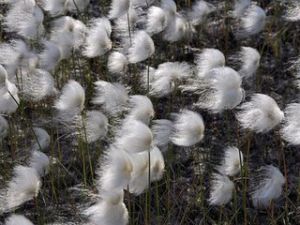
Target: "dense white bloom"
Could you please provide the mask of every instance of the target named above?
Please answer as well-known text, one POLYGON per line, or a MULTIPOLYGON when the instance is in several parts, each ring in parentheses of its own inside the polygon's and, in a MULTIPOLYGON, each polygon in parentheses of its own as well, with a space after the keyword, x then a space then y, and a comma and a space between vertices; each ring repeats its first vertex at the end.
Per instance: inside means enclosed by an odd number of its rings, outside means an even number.
POLYGON ((59 61, 63 58, 62 57, 61 51, 59 46, 53 42, 49 41, 43 41, 43 49, 41 53, 39 55, 39 67, 45 70, 50 71, 54 70, 59 61))
POLYGON ((89 30, 88 30, 86 39, 85 48, 83 54, 88 57, 91 58, 104 55, 104 54, 112 48, 112 43, 110 39, 111 31, 112 33, 110 21, 106 18, 98 18, 92 20, 91 23, 89 30))
POLYGON ((176 3, 172 0, 162 0, 161 3, 161 8, 165 10, 168 14, 169 13, 175 14, 177 10, 177 8, 176 3))
POLYGON ((299 115, 300 109, 300 104, 296 103, 292 104, 290 104, 286 107, 285 112, 286 116, 285 119, 285 123, 282 129, 281 130, 281 134, 283 138, 284 139, 288 142, 293 145, 299 145, 300 143, 300 113, 299 115))
POLYGON ((253 177, 251 185, 252 187, 251 197, 252 199, 253 205, 258 208, 265 208, 269 206, 272 200, 279 198, 282 192, 282 187, 285 182, 285 179, 279 169, 271 165, 267 165, 260 168, 256 177, 253 177))
POLYGON ((204 136, 204 129, 205 129, 203 120, 201 115, 195 112, 187 110, 183 110, 183 111, 177 114, 173 114, 174 116, 174 122, 173 129, 174 129, 170 138, 170 139, 175 145, 182 146, 190 146, 195 144, 202 140, 204 136))
POLYGON ((234 147, 227 147, 224 151, 224 157, 221 163, 221 166, 218 167, 218 171, 222 174, 229 176, 233 176, 237 175, 240 171, 243 164, 243 154, 238 148, 234 147))
POLYGON ((41 183, 40 177, 35 169, 29 167, 21 166, 19 165, 14 168, 14 174, 12 179, 8 184, 8 186, 6 198, 6 209, 9 210, 19 206, 25 202, 30 200, 37 196, 40 189, 41 183))
POLYGON ((9 129, 8 124, 5 118, 1 116, 0 117, 0 141, 7 136, 8 129, 8 127, 9 129))
POLYGON ((202 78, 207 76, 209 71, 215 68, 221 67, 225 66, 225 58, 224 54, 220 51, 216 49, 209 48, 205 48, 200 54, 199 53, 196 57, 195 63, 197 64, 198 77, 202 78))
POLYGON ((91 143, 103 138, 106 136, 108 129, 108 120, 106 116, 100 112, 98 111, 92 110, 94 111, 88 111, 86 117, 86 121, 84 126, 85 129, 82 134, 84 139, 86 138, 87 143, 91 143))
POLYGON ((286 14, 285 13, 284 17, 286 20, 294 22, 295 21, 299 21, 300 19, 300 2, 298 1, 292 0, 288 2, 290 3, 288 4, 290 4, 287 9, 286 14))
POLYGON ((13 1, 7 14, 5 18, 4 24, 7 30, 11 32, 16 32, 21 36, 25 38, 35 38, 39 36, 43 32, 44 28, 42 23, 44 18, 44 15, 42 11, 39 7, 34 0, 22 0, 18 1, 13 1))
POLYGON ((42 177, 48 173, 49 166, 50 162, 49 158, 47 155, 40 151, 34 150, 32 153, 29 164, 29 168, 30 167, 36 170, 37 173, 42 177))
POLYGON ((159 148, 155 146, 150 152, 150 180, 152 181, 156 181, 161 180, 162 177, 164 172, 165 166, 163 155, 159 148))
POLYGON ((8 218, 6 219, 5 224, 6 225, 33 225, 33 223, 24 216, 22 215, 12 214, 14 215, 12 215, 8 218))
POLYGON ((138 120, 148 125, 150 121, 154 116, 155 112, 154 111, 153 105, 151 101, 147 96, 137 95, 132 95, 134 96, 130 96, 129 102, 130 108, 128 116, 127 114, 127 119, 132 120, 130 119, 137 120, 138 120))
POLYGON ((66 11, 79 13, 83 12, 88 5, 89 5, 90 1, 91 0, 65 0, 65 5, 64 3, 65 9, 66 11))
POLYGON ((149 34, 155 34, 159 33, 165 29, 167 25, 167 20, 166 15, 163 9, 159 7, 153 6, 149 8, 147 16, 146 29, 149 34))
POLYGON ((211 4, 207 2, 202 0, 199 0, 193 4, 192 9, 188 11, 188 20, 194 25, 199 25, 207 15, 214 11, 215 11, 216 8, 211 4))
POLYGON ((64 7, 65 1, 67 0, 41 0, 41 6, 45 11, 49 12, 51 16, 56 16, 63 13, 65 8, 64 7))
POLYGON ((155 51, 155 46, 153 41, 151 37, 144 31, 139 31, 135 33, 135 34, 132 41, 132 45, 128 50, 128 59, 130 63, 137 63, 143 61, 147 59, 153 55, 155 51))
POLYGON ((175 15, 171 14, 170 16, 169 14, 168 23, 166 29, 164 29, 163 35, 163 39, 172 43, 175 42, 179 41, 186 36, 189 31, 189 25, 187 20, 181 15, 177 13, 175 15))
POLYGON ((128 185, 131 178, 131 174, 133 169, 133 165, 127 152, 126 152, 121 149, 116 148, 115 146, 111 146, 104 158, 100 163, 100 167, 96 172, 98 176, 97 183, 97 187, 100 192, 101 193, 105 194, 109 193, 113 191, 119 191, 123 189, 126 189, 128 185))
POLYGON ((159 119, 161 120, 153 120, 153 124, 151 128, 154 138, 154 144, 160 147, 164 147, 167 146, 170 141, 170 137, 172 133, 173 129, 173 122, 169 120, 163 119, 159 119))
POLYGON ((251 101, 244 103, 241 107, 241 112, 237 113, 237 117, 243 129, 249 129, 254 131, 258 133, 264 133, 269 131, 272 129, 282 121, 284 117, 284 113, 280 109, 274 99, 266 95, 262 94, 255 94, 251 97, 251 101))
POLYGON ((46 130, 42 129, 43 128, 34 127, 33 129, 35 137, 35 142, 32 148, 34 150, 43 150, 47 148, 50 144, 50 137, 46 130))
POLYGON ((135 153, 145 151, 147 151, 151 149, 153 145, 153 136, 151 131, 149 127, 142 122, 141 121, 129 119, 130 120, 125 120, 120 131, 118 132, 118 136, 116 140, 116 146, 121 149, 129 153, 135 153))
POLYGON ((235 18, 239 18, 244 14, 247 9, 251 4, 251 0, 235 0, 234 8, 232 12, 232 14, 235 18))
POLYGON ((109 55, 108 60, 108 68, 109 72, 114 73, 122 73, 127 71, 128 61, 127 57, 121 53, 119 52, 113 52, 109 55))
POLYGON ((254 75, 259 66, 260 60, 261 57, 259 53, 256 49, 249 47, 242 47, 239 58, 240 57, 241 58, 242 66, 239 72, 242 77, 247 79, 248 78, 254 75))
MULTIPOLYGON (((205 108, 215 113, 219 113, 227 109, 232 109, 236 107, 236 106, 240 104, 244 97, 244 91, 241 87, 241 78, 239 74, 234 70, 228 67, 220 67, 211 70, 204 81, 195 82, 194 86, 196 86, 195 89, 199 88, 199 93, 201 93, 198 101, 195 105, 201 108, 205 108)), ((193 84, 192 84, 188 87, 186 89, 187 91, 190 87, 193 91, 193 84)))
POLYGON ((208 200, 210 205, 217 205, 219 206, 227 204, 232 199, 232 195, 234 188, 234 183, 226 176, 214 173, 212 179, 213 179, 211 185, 210 196, 208 200))
POLYGON ((104 81, 96 81, 95 84, 95 91, 96 91, 95 95, 92 100, 92 103, 97 105, 101 105, 104 111, 113 116, 118 114, 124 110, 124 107, 127 103, 129 99, 128 92, 128 91, 122 84, 118 83, 111 83, 104 81))
POLYGON ((258 6, 254 4, 247 8, 247 9, 244 14, 240 18, 240 26, 238 31, 237 32, 237 37, 243 38, 251 36, 257 34, 263 30, 265 26, 266 22, 266 14, 264 10, 258 6))
POLYGON ((128 0, 112 0, 109 13, 109 17, 110 19, 114 19, 118 18, 123 15, 127 13, 129 9, 130 3, 130 1, 128 0))
POLYGON ((86 210, 84 212, 85 215, 89 216, 89 220, 91 224, 96 225, 127 225, 128 223, 128 211, 124 203, 123 202, 123 193, 121 194, 116 194, 115 196, 101 200, 97 203, 86 210))

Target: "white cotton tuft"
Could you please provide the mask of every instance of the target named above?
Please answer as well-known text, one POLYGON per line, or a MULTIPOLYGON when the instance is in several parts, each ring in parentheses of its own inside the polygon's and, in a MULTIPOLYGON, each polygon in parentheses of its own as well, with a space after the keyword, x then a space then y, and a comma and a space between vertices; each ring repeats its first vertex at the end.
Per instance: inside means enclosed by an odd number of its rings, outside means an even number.
POLYGON ((240 106, 241 111, 237 113, 237 118, 240 123, 242 128, 249 129, 258 133, 265 133, 269 131, 279 124, 284 118, 284 113, 280 109, 274 99, 266 95, 262 94, 254 94, 249 102, 244 103, 240 106))
POLYGON ((32 153, 29 164, 29 168, 30 167, 36 170, 40 177, 44 177, 43 176, 48 174, 49 167, 50 161, 48 156, 42 152, 37 150, 34 150, 32 153))
POLYGON ((172 133, 173 129, 173 122, 169 120, 163 119, 159 119, 161 120, 153 120, 153 124, 151 128, 153 133, 154 139, 154 144, 160 147, 166 147, 170 141, 170 137, 172 133))
POLYGON ((167 24, 167 18, 165 13, 163 9, 159 7, 153 6, 149 8, 147 16, 146 29, 149 34, 156 34, 161 32, 166 28, 167 24))
POLYGON ((50 137, 46 130, 42 129, 43 128, 34 127, 33 129, 35 137, 35 143, 32 148, 34 150, 43 150, 47 148, 50 144, 50 137))
POLYGON ((285 122, 283 127, 281 130, 281 134, 284 140, 293 145, 300 145, 300 114, 299 116, 300 108, 300 104, 296 103, 292 104, 290 104, 286 107, 285 112, 286 117, 285 118, 285 122))
POLYGON ((73 80, 69 80, 67 84, 63 87, 61 96, 56 101, 54 107, 59 111, 69 111, 76 110, 82 111, 84 107, 85 97, 85 92, 83 88, 77 81, 73 80))
POLYGON ((121 74, 127 71, 128 64, 128 60, 126 56, 119 52, 113 52, 109 55, 108 60, 108 68, 109 72, 119 74, 121 74))
POLYGON ((12 215, 6 219, 5 224, 3 225, 33 225, 33 223, 24 216, 22 215, 14 214, 12 215))
POLYGON ((5 118, 1 116, 0 117, 0 141, 7 136, 9 127, 7 122, 5 118))
POLYGON ((112 19, 116 19, 122 16, 128 12, 130 4, 130 1, 128 0, 112 0, 109 13, 109 18, 112 19))
POLYGON ((224 157, 221 163, 221 166, 218 167, 218 170, 221 174, 229 176, 234 176, 240 173, 241 167, 243 164, 243 154, 238 148, 234 147, 228 147, 225 149, 224 156, 224 157))
POLYGON ((216 10, 216 8, 211 4, 205 1, 201 0, 200 0, 193 4, 192 9, 188 11, 188 19, 191 23, 191 24, 195 26, 201 24, 204 19, 207 15, 216 10))
POLYGON ((128 185, 131 178, 131 174, 133 169, 133 166, 128 153, 112 145, 104 157, 103 161, 100 161, 100 167, 96 172, 98 176, 97 183, 97 187, 100 193, 106 194, 112 191, 119 191, 123 189, 126 189, 128 185))
POLYGON ((240 74, 243 78, 247 79, 253 76, 256 72, 259 66, 260 60, 261 57, 259 53, 256 49, 249 47, 242 47, 240 54, 242 65, 241 69, 239 71, 240 74))
POLYGON ((54 70, 56 66, 62 58, 62 56, 61 51, 59 46, 53 42, 49 41, 43 41, 43 49, 41 53, 39 55, 39 66, 40 68, 48 71, 52 71, 54 70))
POLYGON ((153 136, 151 131, 149 127, 142 122, 141 121, 129 119, 124 122, 121 129, 118 133, 118 137, 116 139, 116 145, 118 148, 123 150, 129 153, 135 153, 139 152, 148 151, 152 148, 153 144, 153 136))
POLYGON ((41 0, 41 7, 46 11, 52 16, 56 16, 62 14, 64 12, 64 8, 65 0, 41 0))
POLYGON ((289 0, 289 4, 288 7, 286 11, 286 15, 285 13, 284 18, 288 21, 295 22, 300 20, 300 3, 299 1, 291 0, 290 2, 289 0))
POLYGON ((220 51, 216 49, 208 48, 204 49, 203 49, 202 53, 201 53, 196 56, 196 60, 195 62, 197 65, 198 77, 203 78, 207 76, 208 72, 212 69, 225 66, 225 58, 224 54, 220 51))
POLYGON ((162 179, 165 168, 165 164, 163 155, 162 153, 158 147, 154 147, 150 152, 150 180, 153 181, 158 181, 162 179))
POLYGON ((194 145, 195 144, 202 140, 204 136, 204 131, 205 129, 203 120, 201 115, 195 112, 187 110, 183 110, 183 111, 177 114, 172 114, 174 115, 174 119, 173 132, 170 138, 171 141, 176 145, 181 146, 185 146, 185 147, 194 145))
POLYGON ((90 2, 90 0, 65 0, 65 4, 64 4, 66 12, 67 11, 77 13, 82 13, 86 9, 90 2))
POLYGON ((86 39, 85 48, 83 52, 83 55, 87 57, 92 58, 103 55, 107 52, 112 48, 112 43, 110 39, 110 37, 112 30, 110 22, 107 18, 96 18, 98 19, 93 19, 90 24, 89 30, 88 30, 86 39))
POLYGON ((234 8, 232 12, 232 16, 236 18, 240 18, 245 12, 247 9, 251 4, 251 0, 235 0, 234 8))
POLYGON ((117 115, 123 111, 129 100, 128 91, 122 84, 118 83, 111 83, 104 81, 96 81, 95 84, 95 91, 96 91, 95 95, 92 100, 92 103, 97 105, 101 105, 104 111, 110 115, 113 116, 117 115))
POLYGON ((150 121, 154 116, 155 114, 152 102, 151 101, 147 96, 139 95, 132 95, 134 96, 130 96, 129 102, 130 108, 128 116, 127 114, 127 119, 131 119, 140 121, 148 125, 150 121))
POLYGON ((86 116, 85 129, 82 134, 84 139, 86 139, 87 143, 91 143, 96 141, 105 137, 108 131, 108 120, 106 116, 102 113, 94 110, 92 111, 88 111, 86 116))
POLYGON ((161 3, 161 8, 165 10, 167 13, 171 13, 175 14, 177 10, 177 8, 176 3, 172 0, 162 0, 161 3))
POLYGON ((264 29, 266 22, 266 14, 264 10, 260 7, 255 5, 251 5, 251 6, 247 8, 247 9, 243 15, 240 19, 240 26, 236 34, 238 38, 245 38, 254 35, 258 34, 260 32, 264 29))
POLYGON ((130 63, 137 63, 143 61, 147 59, 153 55, 155 51, 155 46, 153 41, 151 37, 144 31, 139 31, 135 33, 135 34, 132 41, 132 45, 128 50, 128 59, 130 63))
POLYGON ((225 176, 218 174, 214 173, 216 174, 213 174, 211 186, 210 195, 208 201, 210 205, 214 205, 221 206, 226 204, 230 202, 232 198, 232 194, 234 189, 234 183, 226 176, 225 176))
POLYGON ((253 204, 256 208, 265 208, 269 206, 272 200, 279 198, 282 192, 282 187, 285 182, 285 178, 282 174, 279 169, 271 165, 267 165, 260 168, 258 172, 257 177, 253 177, 251 184, 252 188, 251 196, 253 204))
POLYGON ((179 41, 185 37, 190 30, 189 24, 187 20, 181 15, 179 14, 175 14, 168 17, 168 24, 166 28, 163 33, 163 39, 171 43, 179 41))
POLYGON ((32 168, 23 166, 16 166, 14 169, 14 174, 12 179, 8 184, 7 194, 6 199, 6 206, 7 210, 11 210, 32 199, 38 195, 41 185, 41 181, 39 176, 36 170, 32 168))

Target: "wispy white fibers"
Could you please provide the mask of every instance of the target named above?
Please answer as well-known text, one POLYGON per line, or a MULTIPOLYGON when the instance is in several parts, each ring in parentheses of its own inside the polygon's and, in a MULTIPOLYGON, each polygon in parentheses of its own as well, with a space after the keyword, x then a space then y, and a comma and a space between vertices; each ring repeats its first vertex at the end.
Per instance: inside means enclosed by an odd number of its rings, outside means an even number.
POLYGON ((153 41, 151 37, 144 31, 137 31, 134 36, 132 40, 132 44, 130 48, 128 50, 128 59, 130 63, 137 63, 143 61, 147 59, 153 55, 155 51, 155 46, 153 41))
POLYGON ((196 58, 195 62, 197 66, 197 72, 198 77, 202 78, 206 76, 210 70, 216 68, 225 66, 225 58, 224 54, 220 51, 216 49, 208 48, 202 50, 202 52, 196 56, 196 58))
POLYGON ((169 120, 163 119, 159 119, 161 120, 153 120, 153 124, 151 128, 154 138, 154 144, 158 146, 163 148, 162 151, 167 146, 170 141, 170 137, 172 133, 173 129, 173 122, 169 120))
POLYGON ((235 18, 239 18, 244 14, 247 9, 251 4, 251 0, 235 0, 234 8, 232 12, 232 14, 235 18))
POLYGON ((162 0, 161 3, 161 8, 169 14, 175 14, 177 10, 177 8, 176 3, 172 0, 162 0))
POLYGON ((41 183, 40 177, 35 169, 28 167, 18 165, 14 168, 12 180, 8 183, 7 191, 5 199, 5 207, 3 207, 7 210, 10 210, 21 205, 22 204, 32 199, 38 195, 40 189, 41 183))
POLYGON ((128 61, 127 57, 123 54, 119 52, 113 52, 109 55, 108 60, 108 68, 109 72, 119 74, 123 73, 127 71, 128 61))
POLYGON ((274 99, 266 95, 262 94, 254 94, 249 102, 244 103, 240 106, 241 111, 237 113, 237 118, 242 128, 252 130, 258 133, 264 133, 269 131, 272 129, 282 121, 284 117, 284 113, 280 109, 274 99))
POLYGON ((296 22, 294 21, 299 21, 300 19, 300 2, 296 0, 292 0, 290 1, 289 2, 290 5, 289 5, 286 11, 286 14, 284 16, 285 19, 289 21, 296 22))
POLYGON ((57 16, 66 12, 70 12, 77 13, 83 12, 88 5, 89 4, 89 0, 42 0, 41 4, 43 9, 48 12, 53 16, 57 16))
POLYGON ((48 156, 42 152, 37 150, 34 150, 31 155, 30 159, 29 166, 30 167, 36 170, 40 177, 42 177, 48 173, 48 172, 50 161, 48 156))
POLYGON ((279 169, 271 165, 267 165, 260 168, 258 172, 257 176, 253 177, 251 181, 252 190, 251 195, 252 201, 254 206, 258 208, 265 208, 269 206, 272 200, 279 198, 282 192, 282 187, 285 182, 285 179, 279 169))
POLYGON ((133 165, 127 152, 121 149, 119 149, 112 145, 105 154, 104 158, 98 162, 100 166, 96 172, 98 176, 97 183, 97 187, 100 193, 105 195, 114 191, 119 191, 127 188, 128 185, 131 178, 131 174, 133 169, 133 165))
POLYGON ((191 146, 197 143, 203 139, 204 135, 204 129, 205 129, 203 120, 201 115, 195 112, 187 110, 183 110, 183 111, 177 114, 173 114, 174 118, 174 124, 173 129, 174 129, 170 138, 170 139, 175 145, 182 146, 191 146))
POLYGON ((154 116, 155 114, 152 102, 151 101, 147 96, 139 95, 132 95, 134 96, 130 96, 129 103, 129 114, 127 115, 127 119, 132 120, 130 119, 137 120, 138 120, 148 125, 150 121, 154 116))
POLYGON ((216 8, 211 4, 207 2, 202 0, 199 0, 193 4, 192 9, 188 11, 188 19, 191 23, 193 25, 199 25, 204 19, 207 15, 216 10, 216 8))
POLYGON ((162 179, 165 168, 165 164, 163 155, 159 148, 155 146, 150 152, 150 180, 153 181, 158 181, 162 179))
POLYGON ((84 212, 85 215, 89 216, 89 220, 91 224, 98 225, 124 225, 128 224, 128 211, 125 204, 123 202, 123 190, 121 193, 115 192, 112 194, 114 195, 110 194, 109 195, 105 194, 104 198, 97 203, 86 210, 84 212))
POLYGON ((190 91, 188 90, 194 91, 198 89, 200 96, 198 102, 194 104, 201 108, 207 109, 215 113, 219 113, 225 110, 234 108, 241 103, 244 97, 244 91, 241 87, 241 78, 239 74, 234 70, 228 67, 220 67, 210 70, 210 71, 206 79, 195 82, 190 85, 185 87, 184 90, 190 91))
POLYGON ((130 4, 130 0, 112 0, 109 13, 109 17, 110 19, 114 19, 118 18, 123 15, 127 13, 129 9, 130 4))
POLYGON ((43 41, 43 49, 41 53, 39 55, 39 67, 47 71, 53 71, 57 65, 59 61, 63 58, 63 53, 59 46, 53 42, 49 41, 43 41))
POLYGON ((283 138, 284 139, 289 143, 293 145, 299 145, 300 143, 300 113, 299 115, 300 109, 300 104, 296 103, 292 103, 294 104, 289 104, 284 111, 286 116, 285 119, 285 123, 282 129, 281 130, 281 134, 283 138))
POLYGON ((66 0, 64 5, 66 10, 67 11, 71 12, 80 13, 84 12, 84 11, 89 4, 90 2, 90 0, 66 0))
POLYGON ((120 131, 119 131, 115 141, 117 147, 129 153, 136 153, 145 151, 149 151, 153 146, 153 136, 151 131, 149 127, 142 122, 137 120, 129 119, 130 120, 125 120, 120 131))
POLYGON ((260 7, 254 4, 253 4, 249 7, 248 7, 244 14, 240 18, 240 25, 238 30, 236 34, 238 38, 243 38, 251 36, 257 34, 263 30, 265 26, 266 22, 266 14, 264 10, 260 7))
POLYGON ((212 176, 211 188, 210 192, 210 196, 208 200, 209 204, 212 205, 217 205, 219 206, 224 205, 230 202, 232 198, 232 194, 234 189, 234 183, 226 176, 215 173, 212 176))
POLYGON ((218 167, 218 171, 222 174, 229 176, 233 176, 237 175, 240 171, 243 164, 243 154, 238 148, 234 147, 227 147, 224 151, 224 158, 223 158, 220 166, 218 167))
POLYGON ((17 110, 19 102, 18 91, 17 87, 13 83, 8 80, 6 71, 0 64, 0 113, 7 113, 9 114, 14 112, 17 110))
POLYGON ((17 0, 12 2, 5 17, 4 24, 7 31, 14 32, 25 38, 35 38, 39 36, 44 30, 42 23, 44 19, 44 15, 42 11, 39 7, 34 0, 17 0))
POLYGON ((1 116, 0 117, 0 141, 7 136, 8 130, 9 127, 7 122, 5 118, 1 116))
POLYGON ((34 127, 33 129, 35 137, 34 138, 35 141, 33 146, 32 149, 35 150, 43 150, 47 148, 50 144, 50 137, 46 130, 42 129, 43 128, 34 127))
POLYGON ((114 116, 118 114, 123 111, 129 100, 128 91, 122 84, 118 83, 111 83, 104 81, 96 81, 95 84, 95 95, 92 100, 92 103, 97 105, 101 105, 103 110, 107 113, 112 116, 114 116))
POLYGON ((147 18, 146 29, 149 34, 156 34, 161 32, 166 28, 167 24, 167 18, 165 13, 163 9, 159 7, 153 6, 151 7, 150 7, 148 11, 147 18))
POLYGON ((169 15, 168 22, 166 29, 164 29, 163 35, 163 39, 172 43, 175 42, 179 41, 185 37, 190 30, 189 24, 187 20, 181 15, 177 13, 174 15, 169 15))
POLYGON ((91 143, 103 138, 106 136, 108 129, 108 120, 105 115, 98 111, 92 110, 93 111, 88 111, 86 117, 86 121, 84 125, 83 138, 89 143, 91 143))
POLYGON ((14 214, 12 215, 5 220, 5 225, 33 225, 33 223, 24 216, 22 215, 14 214))
MULTIPOLYGON (((175 88, 177 83, 179 83, 185 79, 186 78, 191 76, 193 71, 191 66, 188 63, 184 62, 167 62, 159 65, 158 67, 151 76, 151 79, 149 79, 150 91, 150 95, 158 97, 162 97, 167 95, 171 93, 174 89, 175 88)), ((143 86, 147 88, 148 80, 148 74, 146 70, 143 74, 143 86)))
POLYGON ((84 55, 90 58, 91 58, 104 55, 104 54, 112 48, 112 43, 110 39, 111 31, 112 33, 110 21, 106 18, 96 18, 98 19, 93 19, 90 23, 89 30, 88 30, 86 39, 85 48, 83 54, 84 55))
POLYGON ((239 57, 241 62, 242 62, 242 66, 240 70, 239 71, 240 75, 244 78, 247 79, 253 76, 256 72, 259 66, 260 60, 261 57, 259 53, 256 49, 249 47, 242 47, 239 57))

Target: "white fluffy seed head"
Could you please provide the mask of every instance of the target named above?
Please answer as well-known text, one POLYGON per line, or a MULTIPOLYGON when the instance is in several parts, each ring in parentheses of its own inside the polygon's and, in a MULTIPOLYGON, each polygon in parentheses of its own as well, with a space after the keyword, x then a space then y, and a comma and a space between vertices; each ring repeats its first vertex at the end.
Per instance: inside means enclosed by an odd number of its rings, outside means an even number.
POLYGON ((127 71, 128 61, 127 57, 121 53, 119 52, 113 52, 109 55, 108 60, 108 68, 109 72, 119 74, 121 74, 127 71))
POLYGON ((256 72, 259 66, 260 60, 261 57, 259 53, 256 49, 249 47, 242 47, 240 54, 242 65, 241 69, 239 71, 240 74, 243 78, 247 79, 253 76, 256 72))
POLYGON ((129 119, 124 122, 116 140, 116 143, 117 147, 129 153, 135 153, 139 152, 148 151, 152 148, 153 144, 153 136, 151 131, 149 127, 144 124, 143 122, 136 120, 129 119))
POLYGON ((176 14, 174 15, 168 16, 168 24, 166 28, 163 33, 163 39, 167 41, 173 43, 182 40, 187 34, 190 30, 189 28, 190 28, 188 21, 181 15, 180 14, 176 14))
POLYGON ((155 146, 150 152, 150 177, 151 181, 157 181, 161 180, 164 172, 165 168, 164 158, 162 153, 159 148, 155 146))
POLYGON ((130 108, 129 113, 127 116, 127 119, 133 120, 137 120, 143 122, 143 123, 148 125, 150 121, 154 116, 155 114, 152 102, 151 101, 147 96, 139 95, 132 95, 134 96, 130 96, 129 103, 130 108))
POLYGON ((175 14, 177 10, 177 8, 176 3, 172 0, 164 0, 162 1, 161 2, 161 8, 163 9, 168 13, 170 13, 175 14))
POLYGON ((6 219, 5 224, 6 225, 33 225, 33 223, 24 216, 22 215, 14 214, 12 215, 6 219))
POLYGON ((151 6, 148 11, 147 17, 146 28, 147 32, 150 34, 156 34, 161 32, 166 28, 167 24, 167 18, 165 13, 163 9, 159 7, 153 6, 151 6))
POLYGON ((251 184, 252 188, 251 196, 253 204, 256 208, 265 208, 269 206, 272 200, 279 198, 282 192, 282 187, 285 182, 285 179, 279 169, 271 165, 267 165, 269 166, 264 166, 260 168, 256 177, 253 177, 252 182, 251 184))
POLYGON ((281 134, 284 140, 286 140, 289 144, 296 145, 300 145, 300 117, 299 113, 300 109, 300 104, 296 103, 294 103, 288 105, 285 110, 285 115, 286 115, 283 128, 281 130, 281 134))
POLYGON ((3 83, 1 84, 0 82, 0 113, 5 113, 10 114, 16 111, 18 107, 20 100, 18 96, 18 89, 15 84, 11 82, 7 79, 5 79, 4 85, 3 83))
POLYGON ((110 115, 113 116, 117 115, 123 111, 125 106, 128 102, 129 98, 128 93, 128 91, 122 84, 118 83, 111 83, 104 81, 96 81, 95 84, 95 91, 96 91, 95 95, 92 100, 92 103, 97 105, 101 105, 104 111, 110 115))
POLYGON ((1 116, 0 117, 0 140, 1 140, 7 136, 8 130, 9 127, 7 122, 5 118, 1 116))
POLYGON ((112 0, 109 13, 109 18, 112 19, 116 19, 122 16, 128 12, 130 4, 130 1, 128 0, 112 0))
POLYGON ((245 38, 250 36, 255 35, 262 31, 264 29, 266 22, 266 14, 264 10, 260 7, 254 4, 247 8, 247 9, 243 15, 240 19, 240 27, 236 34, 238 38, 245 38))
POLYGON ((245 12, 247 9, 251 4, 251 0, 235 0, 234 8, 232 12, 232 16, 236 18, 240 18, 245 12))
POLYGON ((56 16, 61 14, 63 13, 65 8, 64 9, 65 0, 42 0, 41 3, 41 7, 46 11, 52 16, 56 16))
POLYGON ((229 176, 233 176, 237 175, 240 171, 243 164, 243 154, 238 148, 234 147, 227 147, 224 151, 224 157, 221 163, 221 166, 219 166, 218 171, 222 174, 229 176))
POLYGON ((106 116, 102 113, 98 111, 92 110, 94 111, 88 111, 87 114, 86 118, 85 129, 82 134, 84 139, 86 138, 86 140, 89 144, 90 143, 94 142, 105 137, 108 131, 108 120, 106 116))
POLYGON ((163 119, 159 119, 161 120, 153 120, 153 124, 151 128, 154 138, 154 144, 160 147, 162 147, 162 150, 167 146, 170 141, 170 137, 172 133, 173 129, 173 122, 169 120, 163 119))
POLYGON ((245 129, 249 129, 258 133, 265 133, 269 131, 279 124, 284 118, 284 113, 280 109, 274 99, 266 95, 262 94, 254 94, 251 98, 251 100, 241 105, 241 111, 237 113, 237 118, 240 123, 241 127, 245 129))
POLYGON ((41 128, 35 127, 33 128, 34 134, 35 142, 32 148, 34 150, 43 150, 47 148, 50 144, 50 137, 46 130, 45 130, 41 128))
POLYGON ((39 55, 39 67, 45 70, 49 71, 53 71, 58 63, 62 58, 61 52, 59 46, 53 42, 49 41, 43 41, 43 49, 41 53, 39 55))
POLYGON ((290 5, 289 5, 286 11, 286 15, 285 13, 284 18, 288 21, 295 22, 300 20, 300 2, 298 1, 292 0, 290 1, 289 2, 290 5))
POLYGON ((28 201, 32 199, 38 195, 41 185, 41 181, 39 176, 36 170, 32 168, 23 166, 16 166, 14 169, 14 174, 12 179, 8 184, 7 194, 6 198, 6 202, 7 210, 9 210, 15 208, 28 201))
POLYGON ((171 135, 170 140, 176 145, 181 146, 185 146, 185 147, 194 145, 195 144, 202 140, 204 136, 204 131, 205 129, 203 120, 201 115, 195 112, 187 110, 184 110, 178 114, 172 114, 174 115, 174 119, 173 132, 171 135))
POLYGON ((50 162, 49 158, 47 155, 40 151, 34 150, 31 155, 30 161, 28 166, 36 170, 40 177, 42 177, 48 173, 50 162))
POLYGON ((54 105, 55 108, 59 111, 69 111, 76 110, 82 111, 84 107, 85 97, 85 92, 83 88, 77 81, 73 80, 69 80, 67 84, 63 87, 61 96, 56 101, 54 105))
POLYGON ((71 12, 80 13, 84 12, 84 11, 89 4, 90 2, 90 0, 65 0, 65 5, 64 3, 65 10, 71 12))
POLYGON ((234 189, 234 183, 226 176, 214 173, 212 177, 212 181, 211 185, 210 196, 208 200, 210 205, 214 205, 221 206, 226 204, 230 202, 232 198, 232 194, 234 189))
POLYGON ((151 37, 144 31, 139 31, 135 33, 135 34, 132 41, 132 45, 128 50, 128 59, 130 63, 137 63, 143 61, 147 59, 153 55, 155 51, 155 46, 153 41, 151 37))
POLYGON ((99 18, 91 20, 91 24, 87 34, 85 46, 83 53, 86 57, 92 58, 103 55, 107 52, 112 48, 112 43, 110 39, 111 31, 111 26, 110 21, 106 18, 99 18))
POLYGON ((191 24, 195 26, 201 24, 204 19, 207 15, 216 10, 216 8, 211 4, 207 2, 202 0, 199 0, 193 4, 192 9, 188 11, 188 19, 191 23, 191 24))
POLYGON ((225 66, 225 58, 224 54, 220 51, 216 49, 212 49, 206 48, 207 49, 203 49, 202 53, 201 53, 196 56, 196 60, 195 63, 197 64, 197 68, 198 74, 197 72, 198 77, 203 78, 207 76, 208 72, 212 69, 225 66))

